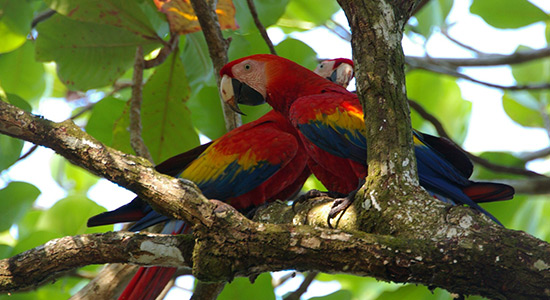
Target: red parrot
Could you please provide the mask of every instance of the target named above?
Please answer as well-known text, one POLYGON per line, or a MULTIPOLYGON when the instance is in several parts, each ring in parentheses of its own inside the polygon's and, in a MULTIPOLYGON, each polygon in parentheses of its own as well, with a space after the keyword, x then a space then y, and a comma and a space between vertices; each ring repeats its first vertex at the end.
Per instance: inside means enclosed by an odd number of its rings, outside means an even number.
MULTIPOLYGON (((260 54, 246 57, 230 62, 221 69, 221 91, 224 101, 239 112, 237 104, 256 105, 266 102, 288 119, 298 130, 310 158, 324 169, 332 172, 334 167, 352 168, 354 174, 355 184, 366 176, 366 142, 363 110, 357 96, 340 86, 289 60, 274 55, 260 54)), ((514 192, 513 188, 504 184, 482 183, 475 183, 467 179, 471 173, 471 161, 462 159, 448 160, 456 153, 448 152, 447 156, 425 142, 438 139, 413 130, 414 143, 420 184, 443 201, 448 200, 455 204, 466 204, 485 214, 499 224, 498 220, 476 203, 472 198, 476 198, 479 202, 512 199, 514 192), (459 162, 468 161, 465 166, 455 166, 459 162)), ((348 206, 353 196, 345 198, 344 205, 337 202, 329 215, 329 219, 348 206)), ((340 178, 333 175, 332 179, 319 179, 328 186, 340 178)), ((350 193, 354 190, 342 191, 337 192, 350 193)), ((438 143, 434 145, 443 145, 445 142, 438 143)), ((316 170, 311 168, 316 175, 316 170)))
MULTIPOLYGON (((233 130, 216 140, 174 157, 160 164, 156 168, 159 172, 194 181, 207 198, 225 201, 242 212, 277 199, 289 199, 298 192, 311 173, 307 166, 308 158, 297 132, 291 124, 278 112, 270 111, 258 120, 244 125, 233 130)), ((162 233, 185 233, 189 230, 182 221, 172 220, 152 210, 150 206, 139 198, 135 198, 132 202, 114 211, 101 214, 89 219, 88 226, 95 226, 120 222, 139 221, 129 230, 140 230, 160 222, 168 221, 162 233)), ((175 272, 177 268, 161 267, 141 267, 118 299, 155 299, 162 291, 175 272)))

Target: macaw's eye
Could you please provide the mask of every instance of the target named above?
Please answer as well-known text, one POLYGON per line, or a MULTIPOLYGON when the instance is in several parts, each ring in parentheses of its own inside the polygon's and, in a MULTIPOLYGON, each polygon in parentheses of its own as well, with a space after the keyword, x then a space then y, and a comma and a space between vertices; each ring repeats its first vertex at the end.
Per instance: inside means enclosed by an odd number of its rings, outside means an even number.
POLYGON ((246 69, 244 70, 250 70, 251 69, 251 65, 249 64, 245 64, 244 68, 246 69))
POLYGON ((324 64, 320 64, 319 67, 320 69, 324 68, 324 64))

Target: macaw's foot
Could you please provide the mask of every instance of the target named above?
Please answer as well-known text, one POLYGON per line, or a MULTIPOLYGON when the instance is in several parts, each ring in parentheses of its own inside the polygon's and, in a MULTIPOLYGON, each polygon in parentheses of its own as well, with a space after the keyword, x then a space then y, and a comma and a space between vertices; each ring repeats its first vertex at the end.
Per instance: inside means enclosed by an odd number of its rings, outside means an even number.
POLYGON ((353 203, 357 190, 355 190, 345 197, 338 198, 334 199, 334 201, 330 211, 329 212, 327 219, 327 223, 329 227, 329 228, 333 228, 332 223, 331 225, 331 220, 335 218, 340 212, 344 213, 347 208, 353 203))
POLYGON ((309 200, 310 199, 320 197, 327 197, 334 198, 343 197, 346 195, 341 193, 329 191, 325 192, 320 191, 316 189, 312 189, 298 197, 293 203, 292 205, 294 212, 295 210, 295 206, 296 204, 305 202, 309 200))

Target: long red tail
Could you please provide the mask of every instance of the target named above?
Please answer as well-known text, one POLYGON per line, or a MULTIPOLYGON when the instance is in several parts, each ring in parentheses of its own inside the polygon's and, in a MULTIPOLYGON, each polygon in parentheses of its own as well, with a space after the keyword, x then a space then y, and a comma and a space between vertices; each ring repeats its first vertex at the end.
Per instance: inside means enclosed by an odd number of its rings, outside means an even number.
POLYGON ((482 182, 476 182, 471 185, 467 187, 463 188, 463 192, 475 202, 478 203, 497 201, 507 200, 512 199, 515 191, 511 186, 503 184, 496 183, 482 182))
MULTIPOLYGON (((172 267, 155 267, 141 267, 128 284, 118 299, 121 300, 153 300, 157 298, 174 275, 177 269, 172 267)), ((170 221, 165 226, 163 233, 170 233, 175 234, 184 233, 189 233, 190 228, 180 221, 170 221)))

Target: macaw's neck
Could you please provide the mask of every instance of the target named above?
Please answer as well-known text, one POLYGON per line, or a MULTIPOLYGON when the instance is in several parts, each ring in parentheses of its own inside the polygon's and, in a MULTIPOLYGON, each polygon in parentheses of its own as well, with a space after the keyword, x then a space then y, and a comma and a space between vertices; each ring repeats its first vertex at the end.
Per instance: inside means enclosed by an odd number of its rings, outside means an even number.
POLYGON ((267 78, 268 82, 266 92, 266 102, 283 115, 288 116, 288 112, 293 102, 300 97, 315 95, 331 91, 346 91, 345 88, 333 83, 326 79, 319 76, 313 72, 296 64, 292 64, 289 66, 278 66, 269 70, 267 78))

